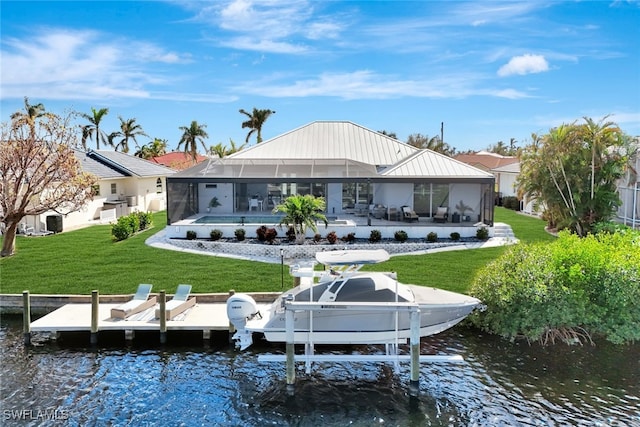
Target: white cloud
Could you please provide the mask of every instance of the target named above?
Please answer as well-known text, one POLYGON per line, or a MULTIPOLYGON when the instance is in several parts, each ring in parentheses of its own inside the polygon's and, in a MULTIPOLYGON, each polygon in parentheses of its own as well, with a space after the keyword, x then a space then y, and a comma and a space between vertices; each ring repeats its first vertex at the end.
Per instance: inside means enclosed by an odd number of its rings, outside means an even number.
POLYGON ((367 70, 361 70, 349 73, 323 73, 315 77, 295 80, 290 76, 277 75, 266 78, 259 82, 254 82, 237 86, 232 89, 240 93, 250 94, 268 97, 309 97, 313 96, 334 97, 351 100, 356 99, 389 99, 407 97, 415 98, 450 99, 458 99, 474 96, 485 96, 515 99, 529 97, 525 93, 510 89, 489 89, 478 87, 482 82, 480 77, 467 74, 452 75, 426 79, 399 79, 394 76, 375 73, 367 70))
POLYGON ((516 74, 521 75, 544 72, 549 70, 549 65, 544 56, 540 55, 525 54, 524 55, 512 57, 508 63, 504 65, 498 70, 497 74, 502 77, 508 76, 516 74))
POLYGON ((132 40, 116 39, 94 31, 72 30, 50 28, 33 32, 30 38, 10 38, 4 40, 0 56, 2 63, 12 65, 3 68, 1 84, 1 98, 13 98, 27 95, 47 99, 145 98, 152 97, 147 87, 153 84, 164 84, 165 78, 155 69, 150 72, 149 64, 159 63, 170 64, 188 62, 187 57, 168 51, 154 44, 132 40))
POLYGON ((216 7, 207 6, 199 10, 195 19, 201 22, 216 26, 225 31, 237 35, 221 39, 215 35, 215 41, 223 46, 241 50, 246 50, 284 54, 298 54, 307 52, 311 49, 308 43, 328 39, 337 39, 343 29, 343 25, 335 17, 327 16, 315 17, 316 9, 323 6, 319 3, 311 3, 305 0, 265 0, 261 1, 243 0, 235 0, 216 7))

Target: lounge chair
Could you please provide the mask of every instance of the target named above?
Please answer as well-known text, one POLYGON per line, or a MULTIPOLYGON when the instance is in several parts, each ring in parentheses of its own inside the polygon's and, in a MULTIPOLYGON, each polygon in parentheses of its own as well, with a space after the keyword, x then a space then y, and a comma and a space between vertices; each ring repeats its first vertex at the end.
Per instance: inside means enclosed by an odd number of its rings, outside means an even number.
POLYGON ((448 217, 448 207, 438 207, 436 214, 432 217, 434 222, 439 222, 444 223, 447 221, 448 217))
POLYGON ((114 318, 124 319, 134 314, 141 312, 150 308, 156 304, 157 300, 156 296, 149 298, 152 286, 151 284, 140 284, 135 294, 131 300, 125 303, 111 309, 111 317, 114 318))
MULTIPOLYGON (((179 284, 174 297, 170 301, 166 302, 165 309, 165 316, 166 320, 171 320, 178 315, 182 313, 196 304, 196 297, 190 298, 189 297, 192 286, 185 284, 179 284)), ((156 309, 155 314, 155 318, 160 318, 160 309, 156 309)))
POLYGON ((409 222, 415 221, 419 221, 419 216, 408 206, 402 206, 403 220, 409 222))

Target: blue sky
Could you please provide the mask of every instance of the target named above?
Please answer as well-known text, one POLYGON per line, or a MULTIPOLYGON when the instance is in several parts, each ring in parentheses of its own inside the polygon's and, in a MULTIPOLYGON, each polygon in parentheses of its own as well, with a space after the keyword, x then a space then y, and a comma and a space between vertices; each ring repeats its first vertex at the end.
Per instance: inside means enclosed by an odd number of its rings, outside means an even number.
POLYGON ((640 135, 640 3, 623 1, 448 2, 424 1, 222 1, 41 2, 1 1, 1 47, 0 104, 3 122, 23 106, 24 95, 33 103, 42 102, 48 111, 62 114, 70 110, 89 113, 92 107, 110 109, 101 127, 109 133, 118 129, 118 116, 136 119, 150 137, 168 139, 170 149, 176 146, 181 134, 179 128, 194 120, 207 125, 208 145, 244 142, 248 130, 240 128, 244 117, 237 110, 257 108, 276 110, 263 127, 264 140, 317 120, 349 120, 371 129, 395 132, 402 141, 412 132, 435 137, 444 123, 444 141, 460 150, 479 150, 514 137, 521 146, 530 141, 531 133, 546 133, 551 127, 588 117, 598 120, 608 114, 630 135, 640 135))

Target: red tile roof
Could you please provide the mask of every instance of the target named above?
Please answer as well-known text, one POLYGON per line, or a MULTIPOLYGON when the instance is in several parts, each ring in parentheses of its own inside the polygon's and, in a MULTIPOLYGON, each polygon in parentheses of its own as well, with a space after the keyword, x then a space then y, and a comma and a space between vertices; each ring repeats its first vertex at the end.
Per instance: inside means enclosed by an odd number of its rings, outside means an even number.
POLYGON ((517 157, 511 156, 505 156, 493 153, 482 152, 471 154, 459 154, 454 157, 457 160, 481 169, 486 171, 514 163, 518 161, 517 157))
POLYGON ((197 159, 195 163, 193 159, 190 155, 183 152, 170 152, 170 153, 150 159, 150 161, 160 164, 164 165, 172 169, 180 171, 191 167, 209 158, 201 155, 197 155, 197 159))

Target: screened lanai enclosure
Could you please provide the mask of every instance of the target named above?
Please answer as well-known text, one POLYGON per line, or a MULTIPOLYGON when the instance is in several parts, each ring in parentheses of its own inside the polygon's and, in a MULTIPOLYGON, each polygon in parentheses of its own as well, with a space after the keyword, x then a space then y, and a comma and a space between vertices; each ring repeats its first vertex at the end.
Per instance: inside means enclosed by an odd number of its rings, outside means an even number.
POLYGON ((425 220, 431 219, 439 207, 448 207, 451 214, 450 221, 493 224, 493 176, 484 176, 479 178, 453 181, 444 178, 426 177, 384 176, 376 167, 351 160, 327 159, 296 160, 284 159, 212 159, 171 177, 167 182, 169 224, 199 215, 220 215, 239 214, 246 215, 271 214, 274 208, 289 196, 310 194, 325 199, 327 217, 340 217, 348 215, 367 216, 401 222, 401 206, 408 206, 425 220), (467 208, 456 221, 454 214, 461 204, 467 208))

